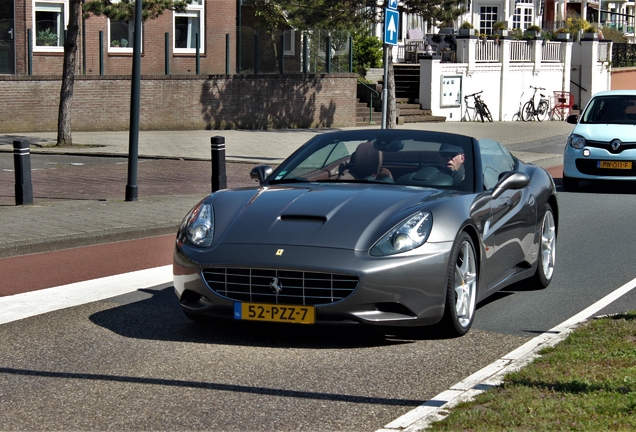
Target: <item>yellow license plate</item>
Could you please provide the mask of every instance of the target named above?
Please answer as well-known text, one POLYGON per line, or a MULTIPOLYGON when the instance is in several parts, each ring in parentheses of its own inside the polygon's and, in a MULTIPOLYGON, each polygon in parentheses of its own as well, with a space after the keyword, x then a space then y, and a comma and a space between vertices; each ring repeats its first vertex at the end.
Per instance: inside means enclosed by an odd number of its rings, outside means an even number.
POLYGON ((632 162, 630 161, 598 161, 598 168, 611 169, 632 169, 632 162))
POLYGON ((301 306, 291 305, 271 304, 249 303, 236 302, 234 305, 234 318, 241 320, 266 321, 273 322, 315 324, 315 308, 312 306, 301 306))

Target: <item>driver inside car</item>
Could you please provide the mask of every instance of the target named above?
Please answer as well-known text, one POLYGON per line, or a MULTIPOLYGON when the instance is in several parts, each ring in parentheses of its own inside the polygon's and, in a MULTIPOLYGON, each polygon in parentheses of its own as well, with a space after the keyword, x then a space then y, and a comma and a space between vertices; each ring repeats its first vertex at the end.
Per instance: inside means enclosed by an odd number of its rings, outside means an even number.
POLYGON ((452 172, 453 182, 456 185, 463 181, 465 177, 465 170, 464 166, 465 156, 463 149, 459 146, 444 143, 440 148, 439 153, 443 164, 452 172))

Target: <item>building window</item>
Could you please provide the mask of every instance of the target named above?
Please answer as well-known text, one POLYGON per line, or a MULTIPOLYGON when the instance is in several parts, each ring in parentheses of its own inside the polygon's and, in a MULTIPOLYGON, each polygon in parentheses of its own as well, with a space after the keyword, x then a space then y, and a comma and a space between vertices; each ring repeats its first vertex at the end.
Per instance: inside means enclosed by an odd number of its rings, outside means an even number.
POLYGON ((533 7, 533 0, 516 0, 516 5, 515 12, 513 16, 513 28, 517 29, 526 30, 531 24, 532 26, 534 12, 533 7))
POLYGON ((479 29, 480 33, 491 34, 493 33, 493 24, 498 21, 498 6, 480 6, 480 20, 479 29))
POLYGON ((288 30, 284 32, 284 55, 295 55, 295 31, 293 30, 288 30))
POLYGON ((67 25, 68 3, 64 2, 37 1, 34 4, 33 26, 34 30, 34 49, 38 51, 62 51, 64 43, 64 31, 67 25))
MULTIPOLYGON (((109 20, 109 51, 114 52, 132 52, 134 37, 134 21, 109 20)), ((142 32, 142 38, 143 36, 143 30, 142 32)))
POLYGON ((204 9, 203 0, 194 0, 188 7, 186 13, 174 13, 174 28, 173 32, 174 48, 174 53, 192 53, 196 52, 196 45, 197 35, 199 35, 199 49, 202 54, 204 51, 204 23, 203 19, 204 15, 204 9))

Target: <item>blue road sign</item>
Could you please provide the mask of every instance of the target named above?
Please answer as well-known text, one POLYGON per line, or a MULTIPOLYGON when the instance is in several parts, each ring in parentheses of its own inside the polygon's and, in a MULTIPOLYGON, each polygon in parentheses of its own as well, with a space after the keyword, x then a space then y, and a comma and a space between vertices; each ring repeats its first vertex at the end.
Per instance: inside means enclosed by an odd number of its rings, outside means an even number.
POLYGON ((393 45, 397 45, 398 41, 399 15, 398 11, 387 9, 385 9, 384 41, 385 44, 393 45))
POLYGON ((388 8, 393 10, 397 10, 398 4, 398 0, 389 0, 388 4, 388 8))

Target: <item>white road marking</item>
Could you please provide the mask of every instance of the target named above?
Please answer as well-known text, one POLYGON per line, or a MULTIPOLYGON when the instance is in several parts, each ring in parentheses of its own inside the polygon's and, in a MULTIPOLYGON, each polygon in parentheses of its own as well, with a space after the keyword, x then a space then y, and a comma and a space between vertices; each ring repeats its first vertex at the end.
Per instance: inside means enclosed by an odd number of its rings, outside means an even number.
POLYGON ((447 390, 437 395, 423 404, 386 425, 375 432, 413 432, 426 430, 433 422, 444 419, 451 408, 461 402, 472 400, 477 395, 501 383, 505 375, 521 368, 536 358, 540 350, 553 346, 567 337, 576 327, 599 311, 636 287, 635 278, 582 311, 546 332, 532 339, 516 349, 465 379, 457 383, 447 390))
POLYGON ((172 265, 159 267, 111 276, 45 289, 9 296, 0 297, 0 324, 6 323, 49 312, 109 298, 141 289, 167 283, 173 281, 172 265))

